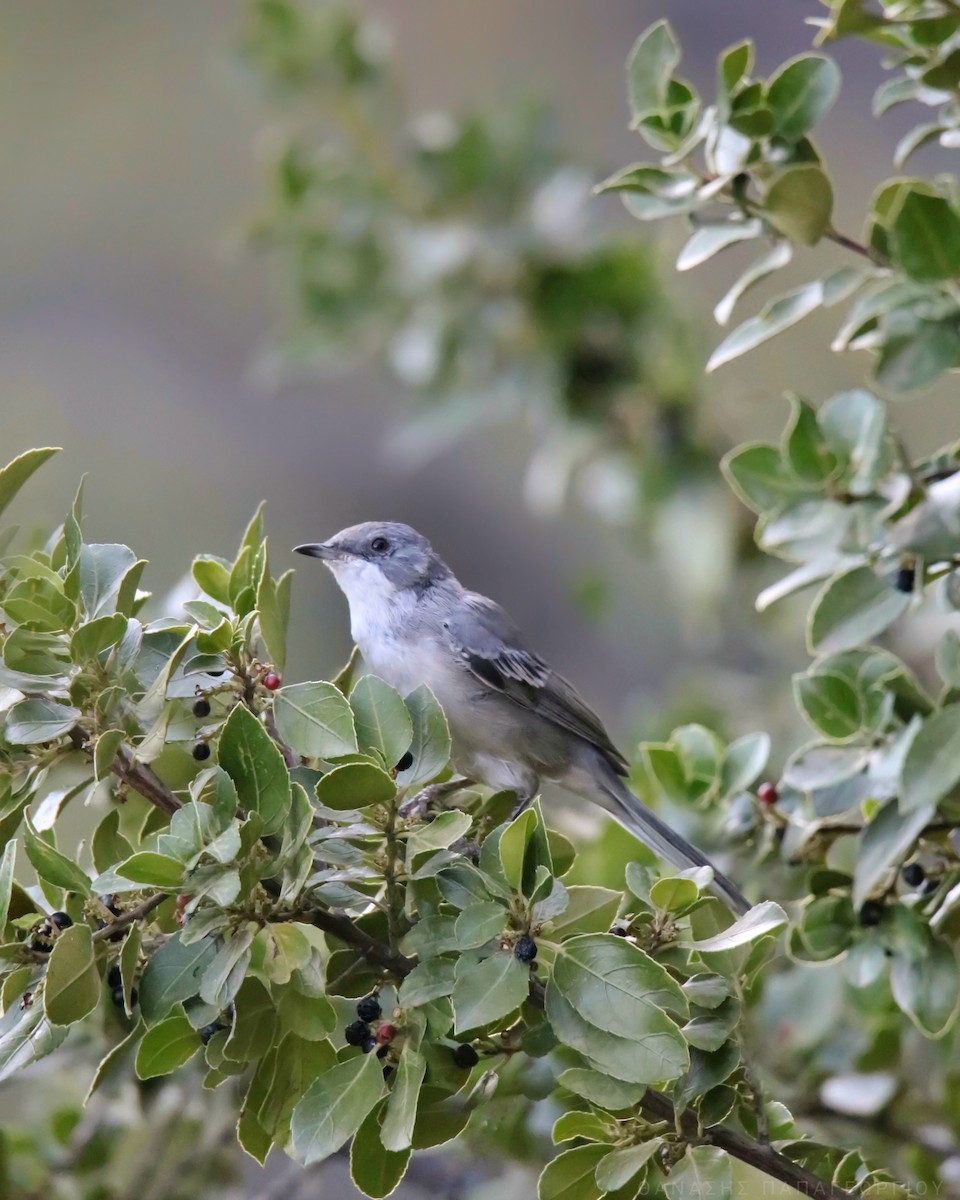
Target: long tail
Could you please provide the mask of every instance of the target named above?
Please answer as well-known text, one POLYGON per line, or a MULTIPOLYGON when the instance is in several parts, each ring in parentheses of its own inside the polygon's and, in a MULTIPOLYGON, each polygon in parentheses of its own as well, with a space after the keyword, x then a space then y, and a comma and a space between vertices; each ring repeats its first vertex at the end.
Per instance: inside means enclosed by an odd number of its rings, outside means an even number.
POLYGON ((599 783, 601 793, 600 802, 624 827, 657 854, 681 869, 709 866, 713 871, 712 889, 738 917, 750 909, 750 903, 730 880, 715 868, 705 856, 647 808, 626 786, 621 779, 610 770, 599 783))

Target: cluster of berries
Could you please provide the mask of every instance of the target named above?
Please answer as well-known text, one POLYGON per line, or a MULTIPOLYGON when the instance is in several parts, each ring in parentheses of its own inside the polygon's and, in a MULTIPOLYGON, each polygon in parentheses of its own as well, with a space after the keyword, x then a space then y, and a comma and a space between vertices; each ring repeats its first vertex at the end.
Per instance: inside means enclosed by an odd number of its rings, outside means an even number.
MULTIPOLYGON (((193 745, 191 753, 195 761, 203 762, 209 759, 212 753, 210 745, 204 739, 198 739, 193 745)), ((192 707, 193 715, 199 719, 204 719, 210 716, 212 710, 209 700, 201 695, 194 703, 192 707)), ((275 671, 267 671, 260 680, 261 685, 268 691, 273 692, 280 688, 282 681, 280 676, 275 671)))
MULTIPOLYGON (((397 1034, 396 1026, 387 1022, 381 1022, 373 1032, 371 1025, 382 1017, 382 1008, 378 998, 374 993, 360 1000, 356 1007, 357 1019, 347 1026, 344 1031, 344 1036, 348 1045, 357 1046, 366 1054, 376 1050, 379 1057, 384 1056, 390 1043, 397 1034)), ((453 1062, 458 1067, 468 1069, 476 1065, 480 1056, 471 1044, 461 1044, 453 1048, 452 1054, 453 1062)))
MULTIPOLYGON (((114 963, 109 969, 107 975, 107 984, 111 991, 111 1001, 120 1009, 124 1009, 124 993, 120 966, 114 963)), ((131 991, 130 1002, 131 1008, 137 1003, 138 995, 137 989, 133 987, 131 991)))
POLYGON ((41 953, 49 953, 58 934, 73 924, 73 920, 66 912, 56 911, 45 917, 43 921, 32 930, 26 944, 29 949, 41 953))
POLYGON ((378 997, 373 994, 361 999, 356 1006, 357 1019, 345 1028, 344 1034, 347 1044, 360 1047, 364 1053, 368 1053, 379 1047, 386 1053, 386 1048, 396 1034, 396 1026, 385 1022, 380 1024, 374 1033, 371 1029, 371 1024, 379 1020, 382 1014, 382 1009, 378 997))

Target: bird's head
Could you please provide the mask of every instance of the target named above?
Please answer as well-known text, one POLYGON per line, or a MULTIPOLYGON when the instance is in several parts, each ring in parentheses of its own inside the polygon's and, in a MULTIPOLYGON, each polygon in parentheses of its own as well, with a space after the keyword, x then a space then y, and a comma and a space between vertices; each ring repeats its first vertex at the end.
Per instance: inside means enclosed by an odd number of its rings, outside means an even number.
POLYGON ((425 537, 409 526, 396 522, 366 522, 342 530, 324 542, 300 545, 295 548, 296 552, 321 559, 329 568, 349 600, 355 596, 377 594, 386 596, 398 592, 410 590, 421 592, 451 574, 425 537))

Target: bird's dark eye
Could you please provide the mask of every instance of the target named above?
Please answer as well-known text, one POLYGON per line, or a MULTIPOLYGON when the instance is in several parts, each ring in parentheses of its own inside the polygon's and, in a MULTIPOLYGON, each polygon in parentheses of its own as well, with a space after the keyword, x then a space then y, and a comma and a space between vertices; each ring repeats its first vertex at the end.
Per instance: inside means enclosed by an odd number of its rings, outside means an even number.
POLYGON ((376 553, 385 553, 389 548, 389 542, 384 536, 378 536, 373 538, 370 544, 371 550, 376 553))

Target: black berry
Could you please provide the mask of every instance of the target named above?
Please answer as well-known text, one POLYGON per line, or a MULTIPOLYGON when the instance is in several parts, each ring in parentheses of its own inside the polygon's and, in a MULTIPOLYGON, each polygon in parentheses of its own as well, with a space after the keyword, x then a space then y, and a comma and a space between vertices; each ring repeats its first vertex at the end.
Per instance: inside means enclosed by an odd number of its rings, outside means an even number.
POLYGON ((626 937, 629 935, 626 927, 619 925, 614 925, 608 932, 613 935, 621 937, 626 937))
POLYGON ((112 989, 111 996, 112 1001, 117 1007, 122 1008, 124 1007, 124 994, 123 987, 118 985, 112 989))
POLYGON ((118 905, 116 894, 105 894, 98 897, 99 902, 110 912, 115 916, 120 915, 121 911, 118 905))
POLYGON ((364 1054, 367 1054, 374 1050, 377 1046, 376 1038, 368 1034, 361 1044, 361 1049, 364 1054))
POLYGON ((533 939, 525 935, 518 939, 514 948, 514 955, 517 960, 523 963, 528 963, 533 961, 537 955, 537 946, 533 939))
POLYGON ((356 1008, 357 1015, 361 1023, 368 1023, 377 1020, 382 1014, 382 1008, 376 995, 368 995, 358 1002, 356 1008))
POLYGON ((121 972, 119 965, 115 964, 109 968, 107 975, 107 984, 112 989, 120 986, 122 981, 121 972))
POLYGON ((198 718, 204 718, 210 715, 211 711, 211 706, 208 700, 204 698, 200 698, 195 701, 192 710, 194 716, 198 718))
POLYGON ((453 1049, 452 1056, 455 1065, 462 1068, 470 1068, 476 1065, 479 1060, 479 1055, 473 1046, 469 1044, 460 1044, 453 1049))
POLYGON ((194 744, 192 751, 193 759, 199 762, 209 759, 211 752, 210 746, 206 743, 201 741, 194 744))
POLYGON ((903 867, 902 874, 903 880, 908 886, 917 887, 923 883, 925 878, 925 872, 921 864, 917 862, 912 862, 907 864, 903 867))
POLYGON ((407 770, 413 765, 414 760, 411 752, 407 751, 401 758, 396 765, 396 770, 399 772, 407 770))
POLYGON ((73 920, 66 912, 60 911, 55 911, 46 920, 58 930, 63 930, 73 925, 73 920))
POLYGON ((881 921, 883 916, 884 907, 881 901, 874 899, 868 899, 861 906, 858 917, 861 926, 870 927, 878 925, 881 921))
POLYGON ((895 589, 903 593, 912 594, 915 588, 916 574, 914 567, 901 567, 898 571, 894 583, 895 589))
POLYGON ((366 1021, 358 1020, 353 1022, 344 1029, 344 1036, 348 1045, 357 1046, 362 1046, 367 1039, 371 1038, 369 1028, 366 1021))
POLYGON ((203 1044, 207 1045, 216 1034, 225 1028, 218 1019, 206 1025, 199 1030, 199 1035, 203 1044))

